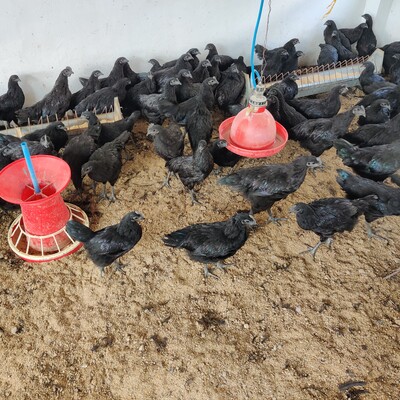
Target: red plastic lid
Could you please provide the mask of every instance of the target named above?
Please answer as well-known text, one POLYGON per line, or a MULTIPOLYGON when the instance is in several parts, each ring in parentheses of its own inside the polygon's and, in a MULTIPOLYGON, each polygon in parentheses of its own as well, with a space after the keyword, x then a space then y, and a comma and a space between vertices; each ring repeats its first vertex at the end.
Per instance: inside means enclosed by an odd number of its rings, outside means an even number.
MULTIPOLYGON (((68 185, 71 175, 71 171, 69 166, 65 161, 58 157, 47 155, 36 155, 31 157, 33 166, 40 186, 51 187, 52 193, 48 193, 49 196, 59 193, 68 185)), ((0 197, 9 202, 16 204, 20 204, 27 200, 26 195, 23 200, 21 197, 32 184, 27 168, 25 159, 19 159, 8 165, 0 171, 0 197)), ((28 199, 32 202, 38 202, 42 200, 40 197, 38 200, 28 199)))

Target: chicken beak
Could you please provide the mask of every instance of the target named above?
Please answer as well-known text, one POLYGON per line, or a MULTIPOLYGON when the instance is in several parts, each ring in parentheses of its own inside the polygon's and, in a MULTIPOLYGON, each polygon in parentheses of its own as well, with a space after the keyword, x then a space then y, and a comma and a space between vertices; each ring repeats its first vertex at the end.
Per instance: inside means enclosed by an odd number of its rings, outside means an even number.
POLYGON ((136 216, 135 214, 135 217, 132 218, 132 221, 140 221, 145 219, 144 215, 138 212, 135 212, 136 216))
POLYGON ((249 226, 253 227, 257 226, 257 223, 254 217, 250 215, 250 217, 249 215, 250 219, 248 223, 249 226))

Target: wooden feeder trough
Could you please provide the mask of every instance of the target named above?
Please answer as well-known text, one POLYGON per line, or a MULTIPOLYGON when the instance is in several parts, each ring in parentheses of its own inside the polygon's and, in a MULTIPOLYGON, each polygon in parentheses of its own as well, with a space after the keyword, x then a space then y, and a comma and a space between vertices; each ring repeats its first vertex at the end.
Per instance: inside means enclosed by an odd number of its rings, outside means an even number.
MULTIPOLYGON (((44 129, 51 123, 47 117, 47 121, 37 124, 11 128, 1 131, 1 133, 10 135, 21 138, 27 134, 35 131, 39 129, 44 129)), ((88 125, 88 121, 85 119, 77 116, 76 113, 72 113, 70 110, 61 120, 66 127, 68 131, 81 130, 86 129, 88 125)), ((119 101, 117 96, 114 99, 114 103, 110 110, 104 113, 96 114, 98 118, 101 123, 109 123, 117 121, 123 118, 119 101)))

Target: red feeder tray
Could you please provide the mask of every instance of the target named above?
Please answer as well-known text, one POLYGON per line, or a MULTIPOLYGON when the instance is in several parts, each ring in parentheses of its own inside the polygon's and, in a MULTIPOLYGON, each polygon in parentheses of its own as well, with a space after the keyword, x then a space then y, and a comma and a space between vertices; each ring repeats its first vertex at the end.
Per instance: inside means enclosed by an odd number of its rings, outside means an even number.
MULTIPOLYGON (((236 154, 250 158, 257 158, 268 157, 276 154, 282 150, 286 144, 288 139, 288 134, 286 129, 279 123, 275 121, 276 127, 276 134, 275 139, 272 143, 260 148, 256 142, 252 147, 251 138, 246 140, 244 144, 232 141, 231 134, 231 130, 233 122, 236 117, 235 115, 223 121, 219 127, 219 138, 226 140, 228 144, 227 149, 236 154)), ((248 133, 251 137, 251 132, 248 133)))
POLYGON ((68 255, 78 250, 82 244, 73 240, 64 229, 68 220, 76 220, 88 226, 89 222, 85 213, 77 206, 64 203, 61 193, 69 183, 70 177, 70 167, 61 159, 53 156, 39 155, 31 158, 41 191, 39 194, 35 194, 26 164, 24 159, 17 160, 7 166, 0 171, 0 197, 9 202, 20 205, 22 214, 12 223, 8 233, 8 241, 12 250, 24 260, 32 262, 44 262, 58 259, 68 255))

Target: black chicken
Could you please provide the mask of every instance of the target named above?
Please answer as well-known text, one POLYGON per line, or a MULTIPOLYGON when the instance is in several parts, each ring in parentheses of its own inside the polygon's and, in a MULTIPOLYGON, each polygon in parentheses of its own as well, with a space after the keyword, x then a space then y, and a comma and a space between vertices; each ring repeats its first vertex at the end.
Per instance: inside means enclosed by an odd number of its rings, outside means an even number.
POLYGON ((241 111, 245 108, 245 105, 241 104, 236 104, 228 106, 228 114, 232 116, 235 116, 241 111))
POLYGON ((68 138, 67 129, 64 124, 60 121, 56 122, 50 123, 47 127, 42 129, 36 130, 23 136, 23 140, 34 141, 39 141, 46 134, 54 146, 54 150, 57 152, 67 144, 68 138))
POLYGON ((267 96, 268 105, 267 106, 269 110, 277 121, 281 123, 288 130, 297 125, 307 120, 307 118, 296 110, 290 105, 286 102, 283 95, 279 89, 273 88, 268 91, 267 96))
POLYGON ((210 61, 211 65, 211 67, 209 67, 210 77, 215 77, 219 82, 221 78, 221 72, 219 67, 221 63, 221 58, 219 55, 215 55, 210 61))
POLYGON ((8 84, 8 91, 0 97, 0 120, 9 122, 16 120, 15 113, 18 110, 22 108, 25 100, 24 94, 18 83, 22 80, 16 75, 12 75, 9 79, 8 84))
POLYGON ((384 52, 383 66, 386 74, 388 74, 391 66, 395 61, 395 60, 392 55, 399 54, 400 54, 400 41, 396 41, 386 45, 381 48, 384 52))
MULTIPOLYGON (((192 65, 191 66, 190 70, 194 70, 198 65, 200 61, 199 60, 197 56, 202 53, 196 48, 192 48, 187 51, 192 57, 193 59, 188 62, 192 65)), ((178 59, 174 59, 165 63, 161 66, 161 70, 162 69, 170 68, 175 66, 178 59)))
POLYGON ((330 118, 334 116, 339 112, 341 105, 340 96, 348 92, 348 88, 344 85, 339 85, 332 88, 326 97, 323 98, 313 99, 304 98, 300 99, 294 99, 289 102, 290 105, 303 114, 306 118, 310 119, 325 118, 330 118))
POLYGON ((227 142, 222 139, 218 139, 210 143, 209 146, 210 152, 213 157, 214 163, 218 165, 220 170, 224 167, 229 167, 233 168, 238 162, 242 157, 242 156, 236 154, 227 149, 227 142))
MULTIPOLYGON (((167 127, 165 128, 160 125, 149 124, 146 137, 152 140, 154 145, 154 149, 157 154, 167 162, 172 159, 179 157, 183 155, 185 134, 182 131, 179 125, 172 123, 167 127)), ((168 169, 168 174, 164 181, 163 186, 169 186, 169 181, 171 173, 168 169)))
POLYGON ((103 75, 101 71, 97 70, 93 71, 89 78, 85 83, 83 88, 73 94, 72 95, 70 103, 70 109, 73 110, 77 104, 78 104, 84 99, 91 94, 95 92, 101 88, 101 84, 99 80, 99 76, 103 75))
POLYGON ((207 142, 203 140, 200 141, 196 150, 192 156, 185 156, 177 157, 168 161, 166 165, 169 171, 178 175, 183 184, 190 192, 192 204, 199 203, 196 197, 194 190, 195 185, 204 181, 213 170, 213 159, 207 146, 207 142))
POLYGON ((153 73, 162 69, 163 69, 158 60, 154 59, 151 59, 148 61, 152 66, 149 72, 153 73))
POLYGON ((108 198, 112 202, 116 201, 114 186, 119 177, 122 166, 122 159, 121 152, 130 136, 130 132, 125 131, 114 140, 105 144, 94 151, 87 162, 82 165, 81 172, 82 178, 87 175, 94 181, 103 183, 103 191, 99 198, 107 198, 106 187, 107 182, 109 182, 111 186, 111 197, 108 198))
POLYGON ((147 95, 143 94, 139 96, 139 102, 141 107, 141 111, 143 115, 149 122, 158 124, 163 122, 164 117, 160 109, 160 104, 161 100, 165 101, 172 104, 177 104, 176 87, 182 85, 179 79, 175 77, 172 77, 167 79, 161 93, 156 93, 147 95))
POLYGON ((116 269, 121 270, 124 266, 118 259, 132 249, 139 241, 142 235, 142 229, 138 222, 144 219, 143 215, 137 211, 133 211, 124 216, 118 224, 106 227, 97 231, 92 231, 91 229, 76 221, 68 221, 66 227, 68 234, 75 240, 83 242, 89 257, 100 270, 103 276, 105 267, 116 262, 116 269))
POLYGON ((16 117, 17 115, 19 125, 25 125, 29 123, 38 122, 40 119, 49 118, 49 120, 60 119, 64 116, 65 112, 68 110, 71 98, 71 93, 68 84, 68 79, 73 73, 72 69, 68 66, 62 70, 57 79, 53 88, 43 99, 31 106, 16 111, 16 117))
POLYGON ((299 78, 297 74, 293 73, 289 73, 283 80, 276 83, 275 83, 268 88, 266 89, 265 94, 267 94, 270 89, 276 88, 282 93, 285 100, 288 101, 294 99, 295 97, 298 93, 298 86, 296 82, 299 78))
POLYGON ((367 147, 379 145, 388 144, 400 139, 400 114, 397 114, 394 118, 382 124, 369 124, 360 126, 357 130, 344 136, 344 139, 360 147, 367 147))
POLYGON ((365 117, 360 116, 358 122, 359 125, 372 124, 380 124, 389 121, 391 112, 390 102, 384 99, 376 99, 372 104, 365 108, 365 117))
POLYGON ((124 71, 124 65, 128 63, 128 60, 124 57, 120 57, 118 58, 117 58, 112 69, 110 73, 107 78, 100 79, 101 87, 102 88, 108 87, 112 87, 114 85, 119 81, 124 78, 125 78, 124 71))
POLYGON ((194 154, 201 140, 205 140, 208 144, 212 136, 213 126, 213 121, 211 112, 209 111, 204 102, 200 101, 195 104, 192 114, 191 112, 186 118, 186 131, 187 129, 190 145, 194 154))
POLYGON ((97 143, 101 130, 101 125, 97 118, 90 112, 85 112, 81 115, 89 120, 89 127, 81 134, 72 138, 68 143, 65 148, 62 156, 64 161, 66 161, 70 167, 71 171, 71 179, 77 192, 82 192, 82 183, 81 168, 89 159, 93 153, 98 147, 97 143), (90 120, 91 116, 96 118, 92 121, 90 120))
POLYGON ((201 84, 199 92, 197 95, 179 104, 175 104, 171 102, 164 99, 160 100, 160 112, 167 117, 171 118, 176 122, 182 125, 185 125, 189 116, 193 114, 198 108, 199 103, 204 103, 209 110, 213 108, 214 104, 214 88, 218 85, 218 81, 213 77, 211 77, 204 80, 201 84))
POLYGON ((211 62, 214 56, 218 55, 221 61, 219 65, 220 70, 223 71, 229 68, 234 61, 235 60, 231 57, 227 55, 223 55, 219 54, 217 50, 215 45, 212 43, 210 43, 206 45, 205 50, 208 50, 209 52, 206 58, 208 60, 211 62))
POLYGON ((296 51, 295 45, 299 43, 299 40, 297 38, 293 38, 284 44, 283 47, 280 47, 270 50, 265 49, 262 45, 257 45, 255 50, 258 56, 263 62, 264 67, 263 72, 263 76, 274 75, 278 75, 282 73, 291 72, 298 68, 298 58, 304 53, 296 51))
POLYGON ((126 88, 130 83, 129 78, 123 78, 118 81, 111 87, 105 87, 101 89, 90 95, 81 101, 74 109, 79 117, 85 110, 96 112, 94 113, 101 113, 106 112, 114 106, 114 98, 118 97, 120 104, 124 101, 126 94, 126 88))
POLYGON ((316 119, 306 121, 292 128, 290 132, 291 137, 299 141, 300 141, 301 146, 309 150, 311 154, 318 157, 325 151, 331 148, 335 140, 344 136, 347 132, 348 128, 355 116, 365 115, 364 107, 360 106, 355 106, 355 107, 343 113, 339 114, 332 118, 316 119))
POLYGON ((350 167, 361 176, 377 181, 382 181, 397 171, 400 167, 400 139, 390 144, 361 148, 355 146, 343 139, 339 139, 334 144, 338 155, 342 160, 345 165, 350 167))
POLYGON ((395 61, 391 66, 389 70, 389 78, 390 82, 395 83, 393 84, 399 85, 400 83, 400 54, 394 54, 393 57, 395 61))
POLYGON ((339 33, 340 32, 349 40, 350 44, 356 43, 361 37, 364 31, 364 30, 368 28, 368 26, 366 23, 362 23, 360 24, 354 28, 343 28, 339 29, 339 33))
POLYGON ((332 42, 336 41, 333 37, 335 32, 337 38, 337 42, 340 44, 346 49, 350 51, 351 51, 351 45, 349 40, 337 27, 334 21, 332 20, 327 20, 324 24, 326 27, 323 33, 325 42, 326 44, 330 44, 337 48, 336 45, 332 42))
POLYGON ((100 135, 98 140, 98 144, 100 147, 104 144, 112 141, 118 137, 118 136, 125 131, 132 133, 132 130, 135 123, 139 118, 141 114, 140 111, 135 111, 128 117, 121 120, 109 123, 105 123, 101 124, 101 130, 100 135))
POLYGON ((343 61, 353 59, 358 57, 357 54, 356 54, 351 51, 351 47, 350 45, 350 49, 346 48, 339 39, 340 33, 336 30, 332 32, 331 39, 329 44, 330 44, 335 47, 338 53, 339 61, 343 61))
POLYGON ((121 104, 123 107, 124 116, 129 115, 134 111, 140 110, 141 106, 140 101, 140 95, 147 95, 152 94, 157 92, 157 85, 152 72, 148 73, 148 74, 146 79, 135 85, 127 91, 124 101, 121 104))
POLYGON ((268 53, 269 53, 268 49, 263 46, 259 44, 256 44, 255 48, 255 52, 257 56, 260 61, 265 61, 268 53))
POLYGON ((130 66, 128 61, 124 64, 123 65, 123 71, 124 77, 128 78, 130 81, 129 89, 130 88, 132 87, 141 81, 139 74, 133 71, 130 66))
POLYGON ((400 187, 400 175, 396 174, 394 174, 390 176, 391 181, 396 184, 396 185, 400 187))
POLYGON ((222 80, 216 89, 215 94, 215 98, 218 105, 221 109, 226 111, 229 105, 237 104, 240 103, 241 97, 243 96, 245 89, 245 79, 243 73, 237 68, 236 64, 232 64, 222 75, 222 80))
POLYGON ((305 203, 296 203, 290 210, 296 214, 296 219, 299 226, 305 230, 311 230, 320 237, 319 241, 314 247, 310 247, 304 252, 310 252, 315 260, 316 252, 322 243, 331 245, 334 233, 341 233, 347 231, 352 231, 356 224, 360 215, 362 215, 370 206, 370 204, 376 202, 376 196, 368 196, 361 199, 350 200, 342 198, 330 198, 320 199, 307 204, 305 203))
MULTIPOLYGON (((30 155, 55 155, 54 147, 50 139, 47 135, 43 135, 39 141, 26 141, 24 140, 28 147, 30 155)), ((12 161, 20 159, 24 157, 23 152, 21 146, 21 142, 16 141, 11 142, 1 150, 2 155, 8 158, 12 161)))
POLYGON ((12 162, 12 161, 11 157, 3 155, 3 149, 4 149, 11 143, 18 143, 19 145, 23 141, 19 138, 8 134, 4 134, 0 133, 0 171, 6 166, 12 162))
POLYGON ((338 62, 339 61, 339 57, 338 52, 336 48, 330 44, 319 44, 320 50, 321 48, 317 61, 318 66, 325 65, 334 64, 338 62))
POLYGON ((268 222, 277 222, 283 218, 274 218, 272 214, 271 209, 275 202, 284 199, 290 194, 296 191, 304 181, 308 168, 317 168, 322 166, 321 160, 313 156, 300 156, 291 163, 285 164, 273 164, 243 169, 219 179, 219 183, 231 187, 242 194, 251 204, 251 215, 267 210, 269 216, 268 222))
POLYGON ((192 70, 190 62, 193 58, 190 53, 182 54, 173 67, 168 68, 157 71, 153 73, 155 81, 157 85, 158 91, 161 91, 164 86, 166 85, 168 80, 172 78, 176 77, 180 70, 185 69, 192 70))
POLYGON ((373 23, 372 18, 369 14, 365 14, 361 16, 366 20, 367 28, 363 30, 363 32, 360 38, 357 42, 356 48, 359 56, 364 56, 371 55, 375 51, 377 43, 376 37, 372 29, 373 23))
POLYGON ((255 226, 256 222, 252 216, 247 213, 239 212, 227 220, 220 222, 194 224, 166 235, 163 239, 164 244, 170 247, 187 249, 189 256, 192 260, 206 264, 204 267, 204 275, 206 278, 210 275, 218 277, 208 270, 207 264, 216 264, 216 268, 225 269, 229 264, 224 264, 223 260, 234 255, 245 243, 249 235, 249 228, 255 226))
POLYGON ((248 67, 245 63, 244 61, 244 57, 242 56, 240 56, 236 59, 235 59, 233 63, 236 65, 240 72, 247 73, 248 67))
POLYGON ((204 81, 205 79, 210 77, 209 71, 208 68, 212 66, 210 61, 208 59, 201 61, 196 68, 192 72, 193 82, 196 83, 200 83, 204 81))
POLYGON ((387 81, 380 75, 374 73, 375 67, 373 63, 369 61, 363 63, 364 69, 361 73, 359 79, 360 84, 362 89, 364 93, 369 94, 381 88, 386 87, 395 87, 395 85, 387 81))
POLYGON ((368 236, 386 239, 374 232, 370 225, 374 221, 385 216, 400 216, 400 189, 391 187, 380 182, 378 182, 352 174, 342 169, 337 169, 338 175, 336 179, 339 184, 346 193, 349 199, 353 199, 362 198, 369 195, 375 195, 378 197, 375 203, 371 203, 364 213, 367 227, 368 236))
POLYGON ((193 77, 191 72, 187 69, 183 69, 178 72, 177 77, 182 84, 176 88, 176 97, 179 103, 185 101, 194 96, 198 93, 199 89, 196 85, 200 86, 200 85, 193 83, 193 77))
POLYGON ((282 72, 283 74, 297 70, 299 67, 299 58, 303 56, 305 54, 301 51, 296 51, 292 57, 289 52, 289 57, 283 65, 282 68, 282 72))
POLYGON ((290 59, 290 55, 288 51, 284 48, 278 48, 277 50, 271 53, 268 53, 267 58, 265 62, 265 66, 263 63, 262 75, 266 77, 271 76, 273 77, 282 74, 285 65, 288 61, 290 59))
POLYGON ((384 87, 377 90, 367 95, 361 100, 356 104, 366 107, 372 104, 375 100, 380 99, 385 99, 389 101, 391 109, 391 115, 392 117, 398 113, 400 108, 400 86, 393 87, 384 87))
POLYGON ((263 61, 267 61, 276 53, 283 49, 287 51, 289 55, 293 55, 297 52, 296 51, 295 45, 299 43, 300 43, 298 38, 292 38, 281 47, 279 47, 269 50, 264 47, 264 46, 257 44, 255 47, 255 52, 260 60, 263 61))

